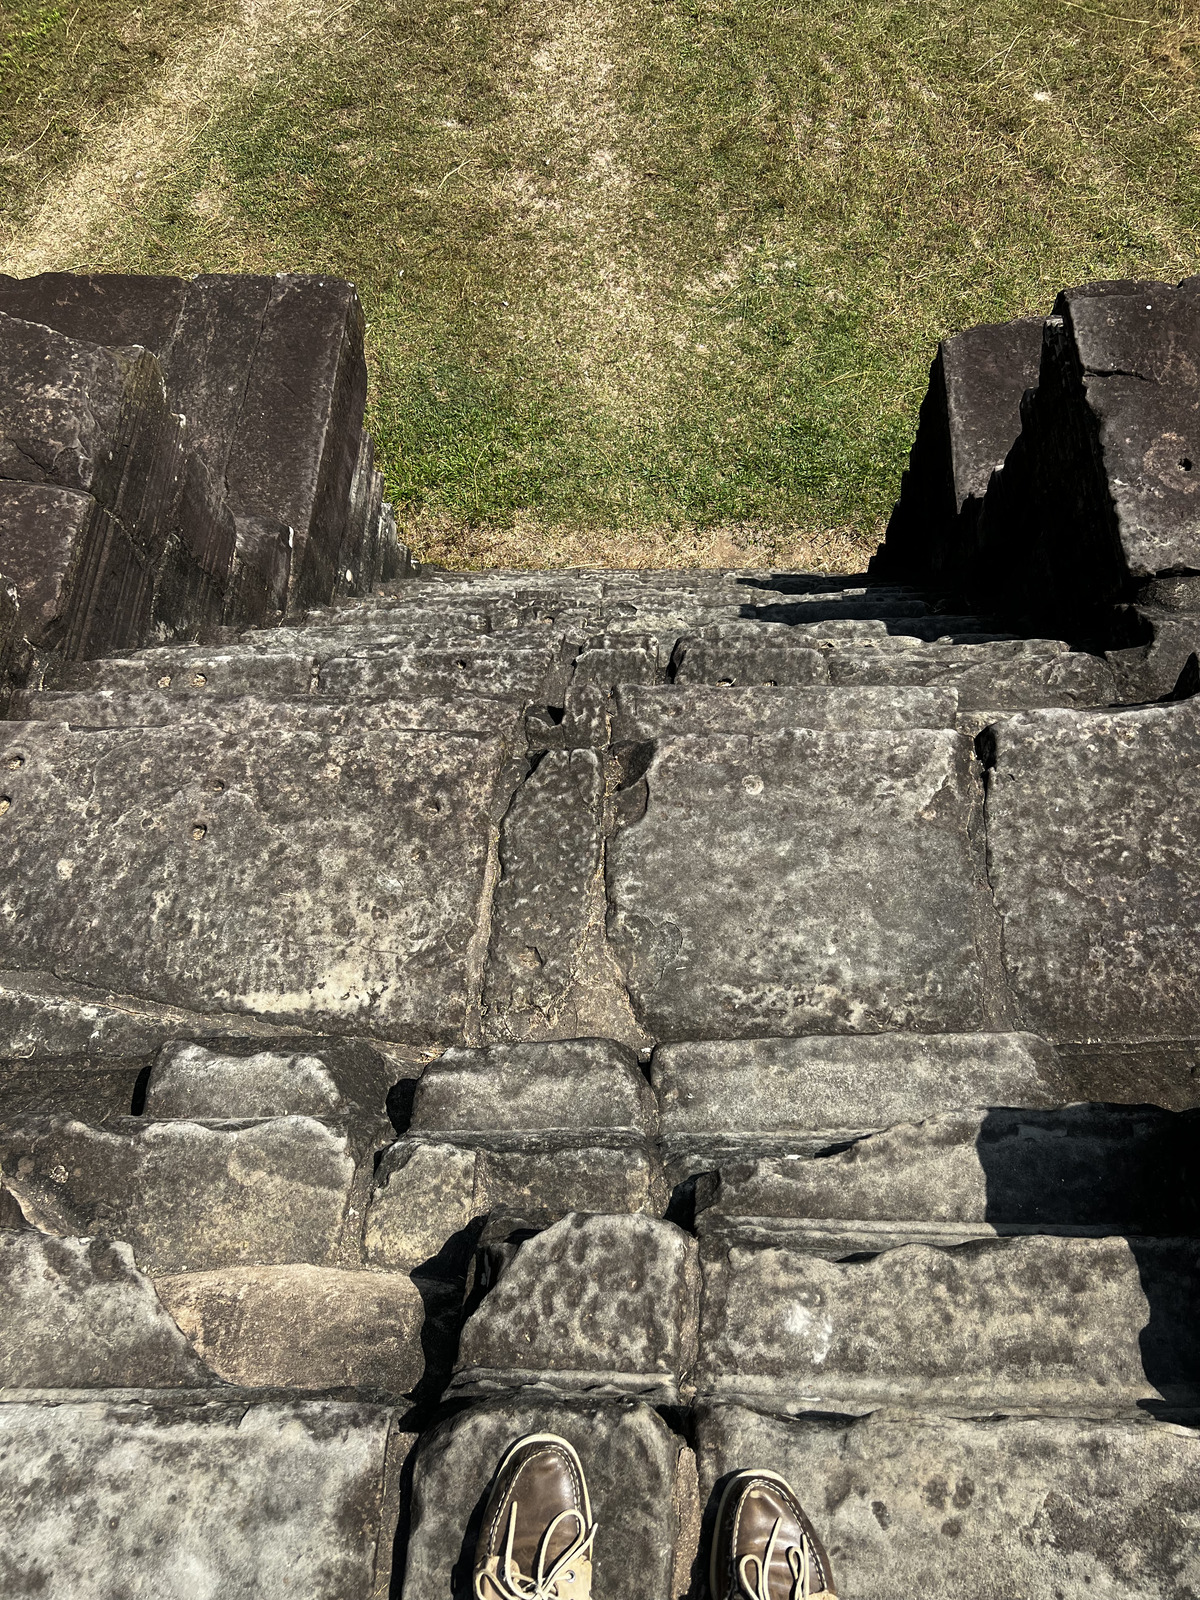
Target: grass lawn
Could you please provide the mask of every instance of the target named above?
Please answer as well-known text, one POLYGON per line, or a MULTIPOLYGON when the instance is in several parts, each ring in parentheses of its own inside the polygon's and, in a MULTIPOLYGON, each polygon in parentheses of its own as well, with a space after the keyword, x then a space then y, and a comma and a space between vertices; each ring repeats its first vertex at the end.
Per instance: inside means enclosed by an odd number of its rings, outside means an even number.
POLYGON ((372 421, 393 501, 419 553, 449 563, 775 564, 855 569, 874 546, 896 491, 936 339, 972 323, 1047 309, 1058 286, 1102 276, 1180 276, 1200 269, 1200 9, 1194 0, 609 0, 156 0, 135 10, 110 0, 0 1, 0 270, 76 268, 174 272, 296 269, 345 275, 357 283, 369 316, 372 421))

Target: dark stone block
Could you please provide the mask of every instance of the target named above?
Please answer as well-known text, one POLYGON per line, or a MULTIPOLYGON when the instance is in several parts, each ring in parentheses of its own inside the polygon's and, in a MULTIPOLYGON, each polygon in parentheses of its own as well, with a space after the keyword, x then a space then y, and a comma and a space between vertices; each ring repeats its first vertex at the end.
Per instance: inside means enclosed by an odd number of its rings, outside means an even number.
POLYGON ((45 324, 76 340, 111 346, 140 345, 155 353, 163 349, 173 333, 188 285, 179 277, 112 274, 81 274, 54 272, 21 279, 0 275, 0 313, 45 324))
POLYGON ((1025 318, 1006 323, 976 326, 942 342, 930 370, 929 388, 921 407, 917 435, 883 545, 871 568, 874 574, 905 577, 944 590, 957 591, 971 570, 976 551, 979 514, 992 472, 1001 466, 1020 430, 1020 401, 1025 391, 1036 384, 1042 336, 1042 318, 1025 318))

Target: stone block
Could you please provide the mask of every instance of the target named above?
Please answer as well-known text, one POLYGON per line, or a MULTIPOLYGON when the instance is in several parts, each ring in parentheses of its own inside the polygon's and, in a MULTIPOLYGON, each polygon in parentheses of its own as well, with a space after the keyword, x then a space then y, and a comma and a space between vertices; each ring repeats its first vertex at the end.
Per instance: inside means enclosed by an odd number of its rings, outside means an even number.
POLYGON ((500 876, 494 892, 483 1000, 487 1036, 500 1039, 572 1036, 588 1023, 583 950, 591 924, 603 915, 596 904, 603 850, 602 830, 605 783, 601 760, 594 751, 549 751, 517 790, 501 824, 499 843, 500 876))
POLYGON ((355 1170, 346 1137, 307 1117, 284 1117, 245 1125, 207 1126, 190 1122, 130 1123, 97 1129, 65 1117, 43 1117, 12 1123, 0 1133, 0 1167, 5 1185, 32 1226, 52 1234, 99 1235, 128 1242, 141 1269, 158 1276, 225 1266, 329 1262, 338 1248, 355 1170))
POLYGON ((674 1147, 693 1141, 788 1138, 816 1131, 833 1135, 884 1129, 896 1123, 921 1120, 948 1109, 983 1106, 1052 1107, 1062 1100, 1069 1083, 1052 1047, 1034 1035, 1013 1033, 935 1034, 889 1034, 676 1043, 658 1046, 652 1059, 652 1079, 660 1104, 662 1136, 674 1147))
POLYGON ((876 730, 911 728, 954 728, 959 701, 955 690, 938 688, 825 686, 735 688, 703 684, 677 684, 666 686, 621 685, 617 690, 612 730, 613 743, 642 742, 680 734, 758 733, 801 728, 827 731, 876 730))
POLYGON ((377 1570, 389 1568, 391 1528, 383 1528, 385 1472, 395 1415, 386 1407, 315 1400, 248 1404, 245 1396, 222 1404, 75 1401, 52 1405, 12 1403, 0 1407, 0 1523, 6 1591, 10 1596, 70 1595, 116 1600, 140 1589, 164 1600, 194 1600, 198 1594, 245 1600, 294 1593, 311 1600, 373 1600, 377 1570))
POLYGON ((309 1265, 235 1267, 160 1278, 156 1284, 162 1300, 205 1362, 222 1380, 240 1385, 313 1389, 368 1386, 403 1395, 417 1386, 424 1369, 421 1335, 426 1309, 417 1287, 403 1274, 349 1271, 309 1265))
POLYGON ((667 1200, 659 1156, 649 1141, 608 1139, 593 1134, 587 1143, 569 1144, 552 1135, 525 1135, 515 1139, 483 1134, 490 1142, 456 1143, 402 1139, 388 1149, 380 1161, 364 1224, 365 1257, 372 1266, 391 1271, 417 1271, 439 1276, 462 1276, 485 1217, 501 1212, 534 1227, 545 1227, 573 1211, 658 1215, 667 1200))
POLYGON ((747 736, 676 737, 658 742, 644 779, 644 815, 620 828, 607 849, 608 936, 624 972, 638 1022, 656 1039, 896 1030, 963 1031, 1004 1025, 1007 1004, 1000 975, 995 916, 985 882, 981 845, 981 775, 968 739, 946 730, 844 733, 799 731, 747 736))
POLYGON ((568 1392, 625 1393, 675 1405, 694 1359, 698 1272, 695 1241, 675 1225, 645 1217, 572 1214, 525 1241, 463 1328, 452 1390, 476 1393, 533 1382, 568 1392))
POLYGON ((471 1600, 471 1565, 487 1493, 501 1459, 517 1438, 547 1431, 567 1439, 580 1453, 598 1530, 593 1552, 593 1595, 611 1600, 675 1600, 674 1561, 684 1474, 680 1471, 681 1443, 649 1406, 638 1402, 567 1400, 525 1395, 485 1401, 445 1419, 423 1438, 415 1463, 412 1497, 412 1525, 404 1583, 404 1600, 471 1600))
POLYGON ((736 1397, 781 1410, 868 1411, 883 1403, 984 1413, 1043 1408, 1111 1412, 1146 1405, 1196 1406, 1200 1336, 1195 1292, 1200 1240, 1036 1236, 977 1240, 948 1249, 913 1243, 862 1259, 829 1260, 757 1229, 743 1235, 733 1228, 705 1235, 698 1391, 716 1397, 736 1397))
POLYGON ((978 519, 991 474, 1002 465, 1019 432, 1021 396, 1038 381, 1043 319, 1031 316, 1004 323, 978 325, 941 342, 933 362, 907 470, 902 479, 900 496, 889 521, 885 542, 872 565, 872 572, 888 576, 900 575, 947 590, 958 589, 977 554, 978 519))
POLYGON ((172 1041, 159 1051, 146 1083, 144 1115, 154 1119, 260 1119, 295 1115, 333 1122, 355 1115, 382 1114, 388 1090, 396 1077, 396 1067, 364 1044, 353 1041, 331 1041, 321 1054, 250 1049, 248 1053, 214 1050, 194 1042, 172 1041))
MULTIPOLYGON (((0 562, 7 581, 15 591, 21 619, 21 632, 33 645, 54 648, 69 634, 74 618, 73 604, 79 601, 90 555, 98 545, 112 549, 114 560, 126 559, 137 575, 140 568, 112 528, 111 520, 90 495, 48 484, 0 482, 0 562)), ((125 622, 117 621, 118 628, 128 633, 125 622)))
POLYGON ((776 1156, 724 1167, 710 1215, 813 1220, 989 1224, 1001 1231, 1098 1229, 1113 1233, 1173 1235, 1191 1231, 1198 1220, 1195 1211, 1194 1119, 1151 1108, 1085 1104, 1044 1111, 1001 1108, 947 1112, 918 1123, 904 1123, 814 1156, 776 1156))
POLYGON ((1076 707, 1108 705, 1118 697, 1117 681, 1109 663, 1085 652, 1069 652, 1059 642, 1018 640, 900 650, 831 650, 827 666, 830 681, 842 690, 872 685, 917 686, 955 690, 961 712, 996 712, 1053 706, 1076 707))
POLYGON ((997 1600, 1006 1595, 1055 1600, 1065 1595, 1110 1593, 1146 1600, 1183 1600, 1200 1579, 1200 1562, 1189 1530, 1200 1511, 1200 1440, 1193 1429, 1133 1420, 1088 1420, 1062 1417, 966 1419, 928 1417, 882 1410, 860 1419, 780 1419, 728 1404, 704 1409, 696 1425, 700 1496, 714 1517, 721 1479, 751 1465, 780 1473, 794 1485, 829 1552, 839 1593, 861 1600, 891 1600, 898 1594, 919 1593, 933 1600, 997 1600))
POLYGON ((0 962, 7 967, 39 966, 103 990, 190 1008, 242 1012, 304 1028, 365 1029, 382 1038, 453 1039, 463 1027, 491 819, 507 753, 497 739, 397 731, 348 738, 266 731, 251 741, 218 726, 72 733, 50 724, 10 724, 0 736, 0 760, 23 761, 8 787, 12 805, 0 820, 0 876, 13 887, 0 920, 0 962))
POLYGON ((477 1049, 452 1048, 425 1068, 416 1090, 409 1132, 427 1139, 440 1134, 610 1131, 654 1135, 658 1121, 654 1097, 632 1050, 606 1038, 506 1045, 496 1044, 477 1049))
POLYGON ((551 668, 557 656, 557 646, 504 648, 463 644, 423 647, 325 659, 320 668, 319 693, 342 698, 383 698, 395 695, 478 694, 525 702, 549 703, 551 668))
POLYGON ((1140 580, 1200 567, 1197 503, 1200 454, 1197 414, 1200 404, 1200 295, 1171 285, 1086 285, 1060 294, 1044 332, 1038 384, 1022 405, 1022 432, 986 502, 982 520, 983 558, 979 587, 993 585, 993 597, 1011 606, 1070 615, 1132 595, 1140 580))
POLYGON ((98 1238, 52 1238, 30 1229, 19 1230, 0 1226, 0 1281, 5 1309, 0 1324, 0 1386, 10 1389, 82 1389, 116 1387, 204 1387, 215 1380, 164 1306, 150 1281, 137 1270, 129 1245, 98 1238))
POLYGON ((328 600, 334 591, 338 558, 346 533, 353 479, 359 452, 366 393, 363 312, 354 286, 339 279, 280 274, 274 279, 262 319, 226 469, 231 504, 237 515, 272 517, 285 523, 295 532, 288 601, 293 608, 328 600))
POLYGON ((1028 1025, 1053 1037, 1095 1041, 1194 1037, 1200 1033, 1200 1011, 1192 975, 1200 956, 1200 881, 1194 865, 1200 814, 1193 776, 1200 753, 1200 711, 1195 700, 1169 706, 1108 714, 1042 711, 999 721, 992 730, 988 796, 988 839, 991 879, 1005 930, 1005 956, 1009 978, 1028 1025))
POLYGON ((674 657, 674 682, 681 684, 707 684, 749 686, 823 684, 829 682, 824 653, 809 643, 807 648, 793 637, 794 630, 778 624, 742 625, 722 631, 723 637, 686 636, 678 642, 674 657))
POLYGON ((127 656, 74 663, 60 673, 55 683, 60 692, 169 693, 174 696, 202 694, 207 697, 255 695, 265 697, 309 696, 317 671, 316 659, 304 648, 296 631, 289 629, 284 633, 284 647, 265 652, 236 646, 217 650, 170 647, 145 649, 127 656))

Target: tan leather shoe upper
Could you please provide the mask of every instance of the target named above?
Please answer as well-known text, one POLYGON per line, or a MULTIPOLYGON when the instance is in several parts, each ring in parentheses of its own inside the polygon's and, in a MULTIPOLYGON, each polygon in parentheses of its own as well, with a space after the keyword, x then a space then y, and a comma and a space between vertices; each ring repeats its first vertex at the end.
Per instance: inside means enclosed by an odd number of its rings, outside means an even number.
POLYGON ((582 1467, 574 1447, 556 1435, 531 1435, 515 1443, 500 1464, 485 1511, 474 1562, 474 1593, 477 1600, 590 1600, 592 1579, 591 1551, 596 1529, 582 1467))
POLYGON ((713 1600, 817 1600, 817 1596, 835 1600, 830 1562, 793 1490, 781 1476, 763 1470, 736 1473, 725 1489, 715 1524, 710 1569, 710 1587, 713 1600))

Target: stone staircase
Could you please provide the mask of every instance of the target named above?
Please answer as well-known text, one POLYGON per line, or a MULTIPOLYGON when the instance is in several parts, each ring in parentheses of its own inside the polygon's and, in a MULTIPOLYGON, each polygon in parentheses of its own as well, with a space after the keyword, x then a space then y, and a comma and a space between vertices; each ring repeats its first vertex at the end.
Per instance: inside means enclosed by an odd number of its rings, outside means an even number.
POLYGON ((791 1477, 829 1548, 844 1600, 1134 1595, 1179 1600, 1200 1591, 1200 1249, 1195 1118, 1200 1101, 1198 701, 1144 696, 1126 660, 940 609, 932 596, 897 584, 781 572, 425 572, 267 628, 72 662, 13 692, 0 736, 0 1154, 6 1311, 0 1319, 0 1588, 11 1594, 435 1599, 470 1594, 470 1556, 490 1474, 515 1434, 550 1428, 580 1448, 597 1512, 595 1600, 700 1600, 716 1486, 734 1469, 759 1463, 791 1477))

